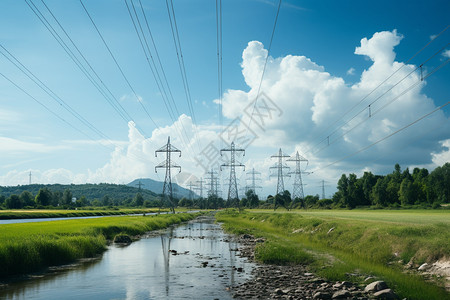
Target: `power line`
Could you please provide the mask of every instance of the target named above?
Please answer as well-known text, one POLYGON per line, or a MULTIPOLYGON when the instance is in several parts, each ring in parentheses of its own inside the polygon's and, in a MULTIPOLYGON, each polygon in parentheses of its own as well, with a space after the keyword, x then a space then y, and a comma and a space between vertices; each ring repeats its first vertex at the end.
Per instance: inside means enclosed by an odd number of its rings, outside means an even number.
MULTIPOLYGON (((223 126, 223 118, 222 105, 223 95, 222 97, 223 91, 223 80, 222 75, 223 77, 222 66, 222 0, 216 0, 216 23, 217 45, 217 53, 218 75, 218 83, 219 105, 218 110, 220 130, 222 130, 223 126)), ((222 144, 222 139, 221 142, 222 144)))
POLYGON ((75 130, 79 132, 89 138, 95 141, 94 139, 78 128, 74 126, 74 125, 67 121, 52 110, 47 106, 27 92, 27 91, 14 82, 9 78, 7 76, 0 72, 0 75, 29 97, 32 99, 57 118, 75 130))
POLYGON ((331 163, 323 167, 318 168, 311 172, 312 173, 316 172, 323 169, 327 168, 339 162, 356 155, 372 147, 377 144, 406 129, 439 110, 450 104, 450 100, 446 103, 438 107, 432 111, 426 114, 405 126, 384 137, 369 145, 353 153, 343 157, 342 158, 331 163))
POLYGON ((2 45, 0 43, 0 47, 11 57, 8 57, 0 48, 0 53, 14 65, 24 74, 38 86, 48 95, 61 106, 71 114, 82 123, 101 137, 107 140, 111 140, 108 136, 95 127, 92 123, 87 120, 76 111, 68 104, 55 93, 44 83, 37 77, 25 66, 12 54, 2 45))
MULTIPOLYGON (((357 103, 354 105, 340 117, 331 124, 328 126, 317 135, 319 136, 325 132, 334 125, 340 121, 349 113, 364 101, 384 84, 398 72, 402 69, 413 59, 425 49, 433 42, 445 32, 450 26, 450 25, 447 25, 440 33, 435 36, 425 45, 411 57, 396 70, 373 89, 367 94, 357 103)), ((313 148, 314 148, 323 142, 323 140, 319 142, 319 143, 312 147, 313 148)), ((305 152, 310 152, 311 150, 312 149, 307 149, 309 150, 305 152)), ((447 47, 448 43, 447 44, 444 48, 447 47)), ((345 124, 341 126, 341 127, 345 125, 345 124)), ((424 63, 420 64, 423 65, 424 63)), ((429 60, 425 61, 426 62, 429 60)))
POLYGON ((96 81, 94 77, 87 69, 80 60, 70 48, 56 30, 50 23, 47 19, 35 4, 30 0, 24 0, 33 12, 54 38, 63 49, 69 57, 87 78, 114 109, 121 117, 127 124, 132 119, 130 116, 113 95, 109 89, 104 83, 81 52, 73 41, 45 3, 41 0, 60 28, 72 44, 84 61, 94 74, 100 82, 100 84, 96 81), (103 89, 103 88, 108 91, 112 98, 112 100, 103 89))
POLYGON ((270 53, 272 45, 274 35, 281 6, 282 0, 279 0, 279 2, 273 27, 269 44, 266 57, 261 76, 260 83, 259 82, 257 93, 254 102, 255 102, 252 109, 252 114, 251 112, 249 123, 246 130, 246 135, 248 134, 248 130, 250 127, 253 120, 253 117, 257 102, 262 84, 265 73, 266 68, 270 53))
POLYGON ((80 2, 83 8, 101 39, 103 43, 107 49, 110 55, 125 81, 133 93, 136 98, 138 102, 144 110, 146 114, 150 119, 155 126, 156 128, 160 128, 156 123, 149 113, 147 109, 137 94, 135 90, 126 76, 123 71, 108 45, 105 40, 87 9, 82 0, 80 0, 80 2))
MULTIPOLYGON (((354 119, 363 112, 367 109, 369 109, 369 116, 364 119, 351 128, 340 135, 330 142, 329 138, 331 134, 327 137, 328 144, 326 145, 311 154, 316 154, 320 152, 324 149, 335 143, 336 141, 340 139, 371 118, 389 105, 393 103, 408 92, 423 83, 423 81, 439 70, 447 64, 450 60, 449 58, 441 64, 433 69, 428 74, 421 78, 417 81, 401 92, 395 97, 375 111, 373 113, 371 110, 371 105, 378 101, 381 96, 376 99, 362 110, 350 120, 341 126, 344 126, 354 119)), ((408 77, 412 72, 413 72, 420 68, 418 67, 412 71, 397 83, 393 86, 395 87, 402 81, 408 77)), ((434 56, 443 51, 446 48, 442 48, 442 49, 433 55, 434 56)), ((338 130, 336 129, 332 134, 338 130)), ((392 88, 388 90, 389 92, 392 88)))
POLYGON ((135 18, 133 15, 128 4, 127 0, 125 0, 126 6, 143 51, 148 65, 151 71, 167 111, 181 140, 184 144, 186 149, 188 149, 189 140, 186 129, 183 123, 180 122, 184 135, 180 131, 176 123, 176 119, 174 109, 179 116, 178 109, 174 100, 161 62, 159 56, 144 10, 141 3, 140 3, 143 16, 144 16, 146 26, 158 59, 160 69, 163 76, 161 76, 152 54, 151 50, 146 37, 140 20, 133 1, 130 0, 135 18), (165 85, 164 83, 161 77, 165 78, 165 85), (169 98, 166 87, 171 97, 169 98), (172 103, 169 101, 172 100, 172 103))
MULTIPOLYGON (((94 86, 107 101, 127 124, 130 120, 137 124, 117 100, 116 98, 97 73, 92 66, 79 49, 55 16, 43 0, 41 1, 49 12, 62 31, 68 39, 100 83, 98 83, 94 77, 70 48, 60 35, 34 3, 33 0, 25 0, 25 2, 62 48, 80 70, 94 86), (112 98, 110 98, 103 88, 109 93, 112 98)), ((131 154, 131 156, 139 159, 146 158, 131 154)), ((109 144, 113 142, 108 139, 109 144)), ((91 140, 96 140, 88 136, 91 140)))
MULTIPOLYGON (((172 35, 175 47, 177 58, 178 63, 180 70, 188 108, 190 113, 192 117, 193 123, 196 125, 198 124, 196 118, 195 113, 192 102, 188 80, 187 74, 185 66, 179 34, 173 3, 173 0, 166 0, 166 5, 168 13, 172 35), (169 6, 169 1, 171 2, 169 6)), ((199 144, 198 130, 197 126, 194 125, 194 130, 198 147, 199 152, 201 152, 199 144)))

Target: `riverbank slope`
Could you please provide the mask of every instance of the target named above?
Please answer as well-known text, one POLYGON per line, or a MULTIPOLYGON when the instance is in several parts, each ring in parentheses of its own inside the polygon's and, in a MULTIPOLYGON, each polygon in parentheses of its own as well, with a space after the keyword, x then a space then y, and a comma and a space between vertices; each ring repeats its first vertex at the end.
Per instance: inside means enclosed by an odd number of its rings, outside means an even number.
POLYGON ((195 218, 202 213, 183 213, 175 214, 144 216, 128 216, 88 219, 52 221, 48 222, 10 224, 0 225, 0 278, 8 276, 28 273, 40 270, 46 267, 74 262, 76 259, 93 257, 105 251, 108 241, 113 239, 118 234, 124 234, 135 236, 142 233, 167 227, 173 224, 184 222, 195 218))
POLYGON ((365 280, 369 277, 379 280, 384 280, 401 298, 416 299, 449 299, 449 294, 443 287, 446 283, 446 277, 434 275, 431 283, 418 274, 416 270, 425 262, 431 263, 448 259, 450 255, 450 229, 449 214, 444 212, 440 215, 429 215, 425 212, 415 212, 325 211, 296 211, 292 212, 254 211, 239 213, 235 211, 227 211, 217 214, 217 220, 224 223, 225 230, 238 234, 246 234, 265 239, 263 243, 256 244, 254 256, 256 260, 266 264, 307 266, 308 270, 329 281, 351 281, 362 286, 366 284, 365 280))

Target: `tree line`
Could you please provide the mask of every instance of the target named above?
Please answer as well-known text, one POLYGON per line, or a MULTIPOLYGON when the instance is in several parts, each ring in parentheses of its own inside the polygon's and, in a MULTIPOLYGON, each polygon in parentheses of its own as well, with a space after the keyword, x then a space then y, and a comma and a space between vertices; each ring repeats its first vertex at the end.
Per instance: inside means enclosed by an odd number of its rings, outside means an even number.
POLYGON ((375 175, 370 172, 364 172, 363 176, 359 179, 354 173, 347 175, 343 173, 337 184, 337 191, 332 198, 332 204, 337 207, 354 208, 360 206, 391 207, 409 207, 413 206, 432 207, 438 207, 442 204, 450 202, 450 163, 445 163, 442 167, 438 167, 430 173, 426 168, 413 168, 412 174, 408 168, 402 171, 400 165, 396 164, 393 172, 384 176, 380 175, 375 175))
POLYGON ((31 208, 60 208, 97 207, 109 207, 113 206, 136 207, 156 207, 160 206, 160 202, 156 194, 150 191, 140 191, 136 193, 136 188, 133 192, 105 194, 99 198, 88 198, 84 195, 75 197, 71 189, 67 188, 63 191, 57 190, 52 190, 48 187, 41 187, 36 194, 24 189, 20 194, 10 194, 7 197, 3 192, 0 196, 0 208, 12 209, 31 208))

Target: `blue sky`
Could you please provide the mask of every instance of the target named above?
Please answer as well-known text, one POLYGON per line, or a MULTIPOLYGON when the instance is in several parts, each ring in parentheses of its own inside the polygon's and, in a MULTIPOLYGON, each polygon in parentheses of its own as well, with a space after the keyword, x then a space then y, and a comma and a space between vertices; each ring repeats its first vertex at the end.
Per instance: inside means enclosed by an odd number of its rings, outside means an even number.
MULTIPOLYGON (((174 145, 184 152, 176 161, 184 171, 174 179, 182 184, 203 177, 208 160, 201 154, 211 142, 219 149, 232 140, 221 141, 217 136, 238 118, 246 135, 256 137, 246 146, 246 156, 237 158, 246 165, 246 172, 252 168, 262 173, 263 194, 275 193, 276 179, 269 179, 269 167, 276 162, 269 157, 280 149, 291 156, 297 151, 310 160, 301 167, 314 173, 303 177, 307 194, 321 193, 319 181, 327 180, 331 194, 341 173, 354 172, 360 176, 366 169, 378 174, 390 173, 397 161, 404 167, 422 166, 431 169, 449 160, 450 133, 448 106, 426 119, 361 153, 346 159, 341 159, 381 139, 449 101, 450 68, 445 63, 449 56, 450 29, 446 30, 427 47, 405 65, 410 58, 448 26, 449 1, 439 1, 283 1, 260 90, 278 109, 277 113, 266 119, 263 128, 250 121, 250 131, 245 126, 250 120, 245 113, 256 97, 279 1, 222 1, 222 55, 223 113, 219 109, 216 20, 216 1, 173 1, 195 120, 191 114, 184 90, 165 1, 141 0, 178 113, 171 118, 149 67, 126 6, 132 9, 131 1, 99 1, 83 0, 84 4, 133 89, 127 84, 79 1, 22 1, 4 0, 0 4, 0 49, 8 58, 7 50, 76 112, 103 134, 98 134, 83 124, 38 87, 4 56, 0 57, 0 97, 0 185, 27 184, 30 170, 33 183, 65 183, 102 182, 127 183, 136 178, 147 177, 162 179, 163 173, 154 174, 154 167, 163 157, 154 158, 154 151, 163 145, 170 134, 174 145), (82 58, 53 18, 53 14, 90 65, 110 91, 127 115, 123 119, 79 69, 29 6, 39 9, 78 58, 82 58), (425 75, 438 67, 443 66, 410 92, 397 99, 398 95, 420 80, 420 71, 406 74, 431 57, 422 68, 425 75), (367 114, 355 115, 374 99, 373 111, 380 109, 376 116, 358 125, 367 114), (360 101, 401 66, 400 71, 359 105, 360 101), (46 106, 50 112, 17 87, 18 86, 46 106)), ((139 0, 134 2, 141 22, 144 22, 139 0)), ((240 185, 245 185, 245 173, 239 170, 240 185)), ((220 173, 222 184, 226 181, 228 170, 220 173)), ((286 179, 286 188, 291 189, 293 179, 286 179)))

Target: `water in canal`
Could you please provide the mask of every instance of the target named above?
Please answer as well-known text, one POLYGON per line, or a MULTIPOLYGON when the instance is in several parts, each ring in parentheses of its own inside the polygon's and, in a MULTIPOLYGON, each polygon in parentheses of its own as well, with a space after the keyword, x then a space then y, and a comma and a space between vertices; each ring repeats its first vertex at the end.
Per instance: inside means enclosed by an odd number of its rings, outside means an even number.
POLYGON ((189 223, 167 229, 159 234, 153 234, 137 241, 128 246, 112 246, 98 259, 62 269, 58 268, 54 272, 28 280, 24 280, 8 284, 0 289, 0 299, 147 299, 232 299, 228 288, 244 281, 248 278, 254 265, 238 255, 239 244, 231 240, 212 219, 205 218, 193 221, 189 223))

